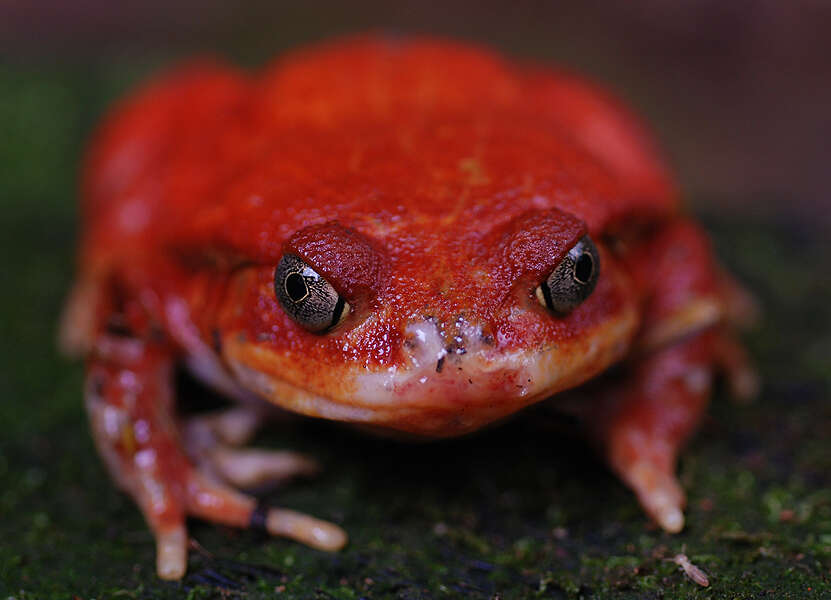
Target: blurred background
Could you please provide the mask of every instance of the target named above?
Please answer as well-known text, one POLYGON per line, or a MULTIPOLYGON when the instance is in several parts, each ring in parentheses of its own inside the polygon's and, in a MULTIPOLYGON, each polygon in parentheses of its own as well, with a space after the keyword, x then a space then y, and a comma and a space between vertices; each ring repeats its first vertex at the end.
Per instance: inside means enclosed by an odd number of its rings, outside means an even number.
POLYGON ((828 178, 831 155, 831 4, 825 0, 642 0, 568 3, 531 1, 353 2, 196 1, 0 0, 0 318, 0 597, 126 596, 131 597, 214 597, 220 588, 265 598, 277 591, 288 597, 644 597, 830 597, 831 586, 831 189, 828 178), (284 542, 263 543, 256 535, 196 524, 192 533, 212 554, 195 553, 184 584, 160 584, 153 574, 153 542, 132 503, 116 491, 97 459, 86 428, 81 399, 82 366, 59 358, 53 346, 58 311, 72 277, 76 224, 76 176, 85 141, 108 105, 157 70, 194 54, 215 53, 252 70, 292 47, 339 35, 370 30, 446 36, 488 45, 516 58, 564 65, 606 84, 649 122, 679 177, 687 204, 711 232, 718 254, 761 300, 765 317, 745 339, 762 372, 765 390, 756 405, 738 407, 717 396, 708 419, 682 460, 681 479, 690 492, 689 528, 671 538, 649 527, 631 496, 577 441, 546 436, 528 424, 514 424, 475 438, 425 447, 391 446, 317 424, 259 440, 266 445, 306 450, 328 465, 322 480, 281 491, 279 503, 338 521, 350 531, 354 544, 335 558, 284 542), (698 591, 667 558, 683 550, 711 575, 712 589, 698 591))
POLYGON ((564 3, 521 0, 508 3, 489 0, 474 2, 296 2, 196 0, 111 3, 98 0, 6 0, 0 4, 0 63, 49 69, 72 65, 106 77, 108 71, 129 66, 130 75, 196 52, 219 53, 252 67, 289 48, 335 35, 370 30, 442 35, 484 43, 521 58, 561 63, 605 82, 636 107, 655 128, 692 201, 706 209, 782 215, 805 222, 831 222, 827 169, 831 155, 831 35, 831 4, 823 0, 698 0, 564 3))

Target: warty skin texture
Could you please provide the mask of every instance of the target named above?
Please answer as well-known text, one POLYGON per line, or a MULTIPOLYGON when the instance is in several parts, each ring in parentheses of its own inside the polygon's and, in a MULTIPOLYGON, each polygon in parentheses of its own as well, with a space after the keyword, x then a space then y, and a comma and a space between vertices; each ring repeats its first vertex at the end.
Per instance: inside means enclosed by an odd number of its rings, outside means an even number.
MULTIPOLYGON (((258 396, 286 410, 416 437, 447 437, 471 432, 596 377, 615 363, 624 363, 623 377, 595 382, 595 394, 571 406, 610 464, 635 491, 649 514, 671 532, 683 527, 683 494, 673 475, 676 454, 705 408, 712 375, 723 367, 746 380, 749 372, 725 322, 731 295, 702 232, 682 213, 674 185, 641 125, 611 97, 573 75, 529 66, 516 66, 483 49, 432 40, 394 40, 369 37, 336 42, 290 54, 253 77, 217 64, 191 64, 160 79, 120 104, 102 126, 91 147, 82 189, 83 229, 78 282, 67 306, 62 340, 65 348, 89 356, 87 400, 97 444, 115 477, 136 499, 158 537, 160 575, 175 579, 185 571, 184 516, 188 514, 242 526, 250 521, 324 549, 338 549, 347 539, 338 527, 276 509, 259 519, 251 499, 225 485, 241 472, 263 477, 278 470, 275 460, 230 450, 226 431, 214 421, 182 424, 183 431, 209 430, 198 443, 178 434, 168 372, 179 361, 212 386, 249 404, 258 396), (311 333, 289 317, 275 294, 275 267, 286 253, 302 258, 347 301, 351 310, 331 332, 311 333), (599 273, 594 291, 568 314, 556 314, 540 304, 536 289, 587 234, 597 247, 599 273)), ((243 429, 253 431, 259 419, 248 416, 243 429)))

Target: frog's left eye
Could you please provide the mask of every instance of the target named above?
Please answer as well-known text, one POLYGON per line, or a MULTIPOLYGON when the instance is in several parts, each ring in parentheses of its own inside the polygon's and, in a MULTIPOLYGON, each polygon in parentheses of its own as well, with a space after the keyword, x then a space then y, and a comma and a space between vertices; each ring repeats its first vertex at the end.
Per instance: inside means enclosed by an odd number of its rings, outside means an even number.
POLYGON ((274 284, 276 297, 290 318, 309 331, 320 333, 331 329, 340 324, 351 311, 350 305, 323 277, 296 255, 286 254, 282 258, 275 271, 274 284))
POLYGON ((584 236, 575 245, 546 279, 536 289, 535 293, 540 304, 557 314, 562 315, 569 313, 586 299, 593 291, 597 282, 600 264, 598 251, 589 236, 584 236))

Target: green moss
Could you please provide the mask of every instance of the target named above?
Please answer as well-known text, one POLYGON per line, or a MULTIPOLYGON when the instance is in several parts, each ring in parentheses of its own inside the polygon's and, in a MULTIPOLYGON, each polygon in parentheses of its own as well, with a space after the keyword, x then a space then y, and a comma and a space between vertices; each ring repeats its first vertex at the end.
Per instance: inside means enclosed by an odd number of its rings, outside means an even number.
POLYGON ((82 142, 102 108, 149 63, 106 63, 58 72, 0 68, 0 192, 0 245, 5 285, 0 301, 0 359, 5 367, 0 374, 0 598, 237 598, 382 598, 386 597, 617 598, 818 598, 831 596, 831 420, 829 352, 831 323, 831 280, 825 267, 831 258, 828 243, 775 223, 709 221, 720 255, 758 292, 765 309, 765 320, 747 339, 765 377, 765 391, 757 403, 740 407, 717 395, 710 418, 683 457, 680 476, 690 492, 687 530, 670 537, 647 523, 633 497, 594 458, 582 441, 566 438, 537 419, 521 419, 473 438, 426 445, 404 445, 366 438, 325 423, 308 423, 264 435, 259 444, 303 450, 319 457, 328 469, 319 480, 295 484, 273 494, 271 501, 339 522, 351 533, 351 545, 339 555, 323 554, 286 541, 194 522, 190 532, 211 555, 193 552, 186 580, 168 584, 155 578, 153 541, 134 506, 108 481, 87 432, 80 396, 82 366, 61 360, 54 351, 54 328, 62 297, 71 278, 76 170, 82 142), (697 587, 669 558, 682 551, 711 577, 710 588, 697 587))

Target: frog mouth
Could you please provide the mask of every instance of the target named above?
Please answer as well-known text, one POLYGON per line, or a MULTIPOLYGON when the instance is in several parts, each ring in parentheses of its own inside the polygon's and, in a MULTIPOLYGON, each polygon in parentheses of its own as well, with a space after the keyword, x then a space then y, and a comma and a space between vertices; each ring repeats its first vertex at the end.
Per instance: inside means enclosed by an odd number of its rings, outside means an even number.
POLYGON ((511 351, 500 350, 472 335, 466 338, 463 352, 447 347, 444 338, 432 320, 407 325, 406 361, 400 366, 392 366, 372 371, 350 364, 321 374, 312 387, 279 377, 281 358, 265 346, 234 341, 236 337, 230 336, 223 357, 237 380, 243 387, 287 410, 315 417, 355 423, 427 437, 448 437, 468 433, 561 391, 578 385, 618 360, 627 349, 637 327, 637 317, 632 305, 611 318, 595 325, 577 338, 541 348, 527 348, 511 351))

